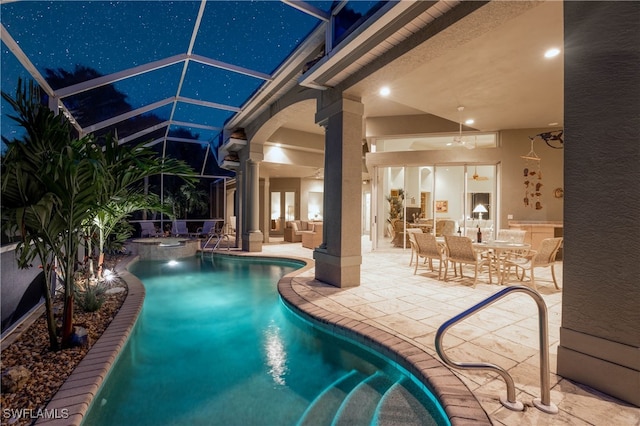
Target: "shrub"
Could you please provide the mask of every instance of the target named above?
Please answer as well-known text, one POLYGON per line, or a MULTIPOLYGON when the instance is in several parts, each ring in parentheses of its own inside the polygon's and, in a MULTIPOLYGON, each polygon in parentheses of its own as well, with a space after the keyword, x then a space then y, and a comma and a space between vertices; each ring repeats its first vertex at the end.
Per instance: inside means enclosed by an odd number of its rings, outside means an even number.
POLYGON ((76 288, 76 293, 75 297, 79 307, 86 312, 94 312, 100 309, 105 300, 105 295, 107 288, 104 284, 100 283, 91 284, 88 281, 84 288, 76 288))

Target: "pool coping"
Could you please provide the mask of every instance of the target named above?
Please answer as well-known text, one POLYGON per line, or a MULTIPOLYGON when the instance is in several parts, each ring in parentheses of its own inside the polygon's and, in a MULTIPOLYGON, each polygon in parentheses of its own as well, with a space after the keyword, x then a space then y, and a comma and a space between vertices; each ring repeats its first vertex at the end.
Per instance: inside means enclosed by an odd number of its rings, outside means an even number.
MULTIPOLYGON (((293 284, 305 284, 298 276, 313 266, 308 266, 285 276, 278 282, 278 290, 284 302, 299 315, 335 335, 349 338, 377 352, 401 366, 416 378, 436 396, 453 426, 473 425, 492 425, 490 418, 477 399, 461 379, 440 361, 422 349, 410 342, 367 323, 329 311, 315 304, 296 291, 293 284)), ((308 278, 309 282, 316 279, 308 278)))
MULTIPOLYGON (((468 387, 445 365, 419 347, 386 331, 358 320, 334 313, 314 304, 294 289, 293 283, 302 274, 315 266, 314 260, 290 256, 255 255, 249 252, 226 252, 219 255, 273 259, 283 259, 303 262, 305 266, 281 278, 277 285, 278 292, 289 308, 333 334, 347 337, 372 349, 402 366, 433 392, 441 403, 453 426, 468 425, 492 425, 489 417, 468 387)), ((127 270, 128 266, 139 259, 135 256, 119 263, 115 270, 128 287, 128 294, 123 304, 111 323, 46 406, 45 411, 49 418, 41 418, 34 424, 50 426, 76 426, 80 425, 93 400, 129 338, 143 305, 145 292, 142 282, 127 270)))

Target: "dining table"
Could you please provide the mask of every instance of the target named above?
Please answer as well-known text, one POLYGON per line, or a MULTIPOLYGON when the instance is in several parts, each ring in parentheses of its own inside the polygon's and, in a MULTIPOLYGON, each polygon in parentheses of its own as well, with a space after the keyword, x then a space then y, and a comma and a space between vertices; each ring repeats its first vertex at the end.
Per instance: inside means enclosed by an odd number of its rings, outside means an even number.
POLYGON ((503 285, 505 277, 505 264, 504 259, 508 253, 513 252, 527 250, 531 248, 531 244, 525 243, 520 243, 504 240, 488 240, 490 241, 477 242, 473 242, 474 249, 489 252, 491 264, 495 262, 495 268, 498 273, 498 284, 503 285))
POLYGON ((431 232, 433 227, 432 223, 407 223, 407 227, 410 228, 418 228, 422 230, 422 232, 426 233, 430 233, 431 232))

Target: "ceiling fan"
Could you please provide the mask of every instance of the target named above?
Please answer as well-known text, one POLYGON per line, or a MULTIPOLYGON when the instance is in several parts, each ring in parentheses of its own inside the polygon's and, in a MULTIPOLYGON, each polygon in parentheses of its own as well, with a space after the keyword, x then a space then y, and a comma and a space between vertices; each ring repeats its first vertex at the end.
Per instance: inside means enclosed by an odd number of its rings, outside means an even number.
POLYGON ((474 172, 474 174, 469 178, 470 180, 479 181, 485 181, 489 180, 489 177, 484 176, 480 176, 477 171, 477 167, 476 165, 474 172))
POLYGON ((459 106, 457 109, 459 113, 459 135, 454 136, 453 143, 458 146, 464 147, 468 149, 472 149, 476 148, 476 136, 463 136, 462 131, 462 119, 461 114, 464 109, 464 106, 459 106))

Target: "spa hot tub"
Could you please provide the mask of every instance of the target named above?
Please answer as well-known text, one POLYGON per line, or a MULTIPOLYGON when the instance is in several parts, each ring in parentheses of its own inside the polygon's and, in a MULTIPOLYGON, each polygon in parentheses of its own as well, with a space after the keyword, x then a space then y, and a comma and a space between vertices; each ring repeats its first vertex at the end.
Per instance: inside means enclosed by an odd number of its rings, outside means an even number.
POLYGON ((132 240, 132 243, 136 245, 138 254, 141 260, 168 260, 177 259, 194 256, 200 247, 200 241, 197 239, 167 237, 165 238, 144 238, 132 240))

